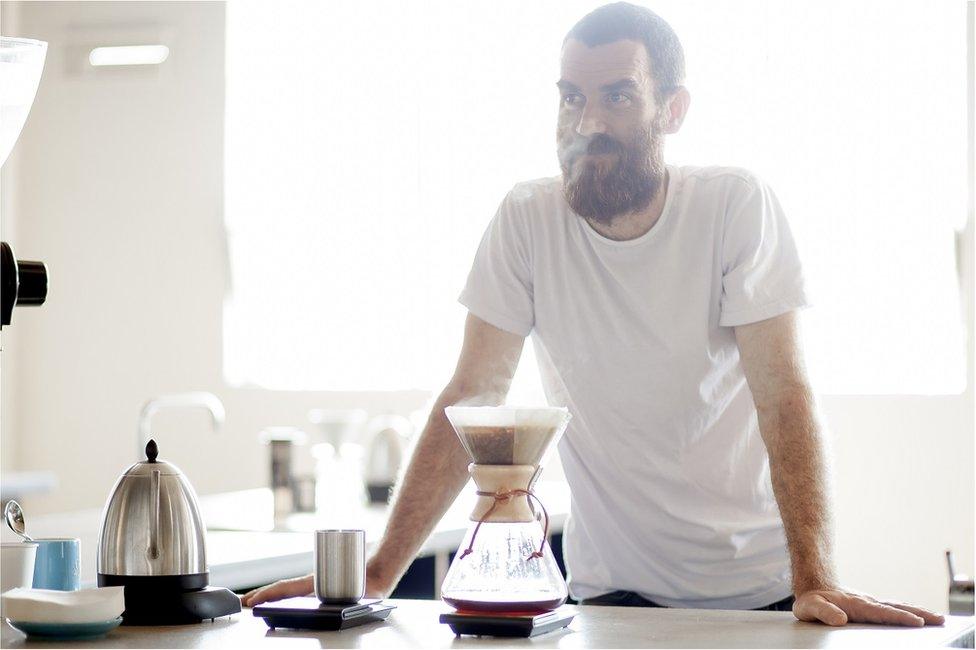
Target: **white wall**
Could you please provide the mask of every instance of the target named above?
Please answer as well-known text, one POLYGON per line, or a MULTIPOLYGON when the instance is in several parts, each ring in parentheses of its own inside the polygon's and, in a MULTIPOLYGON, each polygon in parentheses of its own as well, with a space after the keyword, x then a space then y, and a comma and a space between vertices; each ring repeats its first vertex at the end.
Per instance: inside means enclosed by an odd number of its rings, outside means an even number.
MULTIPOLYGON (((143 402, 152 395, 187 390, 211 390, 223 399, 228 415, 226 431, 213 436, 203 414, 162 414, 154 427, 164 455, 181 466, 201 494, 266 484, 265 450, 255 441, 258 430, 269 424, 301 424, 311 406, 363 407, 375 412, 408 412, 425 404, 426 393, 277 393, 228 387, 221 377, 221 310, 228 281, 221 216, 223 6, 219 3, 4 3, 1 16, 4 33, 39 38, 51 43, 45 72, 29 122, 2 175, 3 233, 22 258, 45 260, 52 273, 48 303, 38 310, 15 309, 13 326, 3 331, 3 469, 56 469, 62 486, 55 494, 24 500, 32 513, 100 506, 118 473, 134 459, 136 417, 143 402), (155 35, 171 47, 170 59, 156 70, 92 70, 83 63, 88 47, 155 35)), ((822 397, 836 457, 838 561, 844 581, 863 589, 944 609, 947 582, 941 553, 953 547, 959 570, 973 572, 973 402, 971 361, 969 390, 965 395, 940 397, 822 397)), ((966 274, 972 287, 972 232, 966 240, 966 274)))
POLYGON ((12 326, 4 330, 4 439, 19 444, 4 454, 5 467, 57 470, 63 487, 52 495, 28 500, 32 512, 45 512, 100 505, 118 474, 135 459, 137 414, 148 397, 169 392, 210 389, 224 401, 228 418, 224 433, 210 435, 207 415, 163 413, 154 422, 161 453, 181 466, 201 493, 252 487, 266 482, 265 450, 257 442, 257 431, 269 424, 303 425, 307 409, 320 406, 364 407, 376 412, 421 408, 428 395, 416 392, 367 395, 276 393, 226 387, 221 374, 221 303, 228 283, 221 210, 223 55, 223 5, 219 3, 3 3, 4 23, 19 22, 18 33, 50 42, 44 75, 27 125, 4 171, 3 186, 10 199, 4 217, 16 225, 15 251, 21 258, 45 260, 51 273, 49 298, 43 308, 15 310, 12 326), (157 69, 93 69, 85 63, 89 48, 101 44, 128 44, 132 34, 147 39, 158 33, 171 50, 169 59, 157 69), (6 370, 19 362, 20 372, 6 370))

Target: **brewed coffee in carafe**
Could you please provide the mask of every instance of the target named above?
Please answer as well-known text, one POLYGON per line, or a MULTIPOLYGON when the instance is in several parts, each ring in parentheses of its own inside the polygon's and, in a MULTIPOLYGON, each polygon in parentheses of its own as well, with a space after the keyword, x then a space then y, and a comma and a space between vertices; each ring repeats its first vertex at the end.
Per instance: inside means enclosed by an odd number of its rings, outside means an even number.
POLYGON ((564 431, 570 418, 567 409, 551 407, 531 408, 499 407, 448 407, 445 412, 473 463, 468 467, 477 488, 478 500, 470 518, 472 523, 449 569, 441 589, 442 600, 459 610, 481 612, 523 612, 552 610, 563 604, 568 596, 567 586, 547 542, 548 516, 532 489, 542 460, 564 431))

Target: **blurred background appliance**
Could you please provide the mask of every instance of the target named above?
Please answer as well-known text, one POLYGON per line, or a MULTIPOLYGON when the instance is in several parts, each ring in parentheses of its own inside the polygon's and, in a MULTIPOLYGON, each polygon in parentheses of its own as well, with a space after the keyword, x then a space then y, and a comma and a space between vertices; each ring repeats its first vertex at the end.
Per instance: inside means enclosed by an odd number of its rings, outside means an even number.
POLYGON ((389 414, 374 417, 367 428, 367 447, 364 472, 364 481, 369 503, 389 503, 403 459, 405 447, 413 431, 413 425, 408 418, 398 415, 389 414))
POLYGON ((948 595, 949 613, 955 615, 974 616, 974 579, 967 575, 955 572, 951 550, 947 550, 945 555, 949 577, 949 591, 948 595))

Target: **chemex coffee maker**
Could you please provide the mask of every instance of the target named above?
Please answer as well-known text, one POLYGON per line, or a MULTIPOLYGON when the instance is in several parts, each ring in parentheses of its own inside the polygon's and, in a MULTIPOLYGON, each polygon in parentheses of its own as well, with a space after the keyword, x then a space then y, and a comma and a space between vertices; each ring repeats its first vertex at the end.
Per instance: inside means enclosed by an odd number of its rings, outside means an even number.
POLYGON ((458 634, 505 636, 532 636, 567 626, 576 612, 563 606, 568 596, 567 586, 547 541, 549 517, 533 489, 544 458, 566 429, 571 416, 566 408, 469 407, 453 406, 444 410, 472 462, 469 471, 477 487, 478 500, 470 517, 472 523, 448 571, 441 588, 441 598, 458 611, 440 616, 458 634))
POLYGON ((227 589, 210 587, 205 548, 205 531, 194 490, 184 475, 175 465, 158 459, 158 447, 153 439, 146 446, 146 460, 133 464, 115 483, 105 508, 99 537, 97 563, 97 586, 123 586, 125 602, 123 625, 166 625, 195 623, 240 612, 241 604, 239 597, 227 589))

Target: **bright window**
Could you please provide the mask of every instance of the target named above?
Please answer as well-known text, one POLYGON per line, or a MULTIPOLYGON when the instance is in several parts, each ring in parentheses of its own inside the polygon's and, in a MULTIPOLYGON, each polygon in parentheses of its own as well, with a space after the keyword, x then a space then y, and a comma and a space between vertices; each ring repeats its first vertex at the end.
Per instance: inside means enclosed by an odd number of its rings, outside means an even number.
MULTIPOLYGON (((564 33, 596 2, 333 2, 288 4, 240 0, 227 5, 227 63, 225 205, 234 286, 225 310, 225 373, 230 382, 286 390, 438 390, 450 376, 459 349, 465 311, 456 301, 481 235, 505 192, 519 180, 558 174, 554 140, 559 47, 564 33)), ((668 139, 666 159, 675 164, 735 164, 755 170, 772 185, 788 213, 801 249, 815 307, 805 312, 807 358, 820 392, 948 394, 965 389, 964 343, 954 238, 966 219, 965 1, 723 2, 681 0, 650 5, 672 24, 684 44, 692 106, 681 133, 668 139)), ((541 399, 529 344, 513 389, 517 401, 541 399)))

